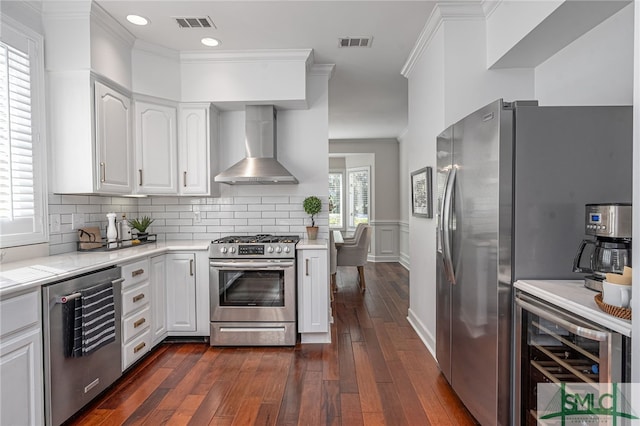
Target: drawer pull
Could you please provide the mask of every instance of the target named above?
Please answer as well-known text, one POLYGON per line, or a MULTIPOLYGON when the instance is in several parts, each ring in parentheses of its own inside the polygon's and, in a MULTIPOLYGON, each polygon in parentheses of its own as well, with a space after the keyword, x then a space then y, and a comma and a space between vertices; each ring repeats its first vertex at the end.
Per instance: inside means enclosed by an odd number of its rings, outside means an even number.
POLYGON ((138 352, 143 349, 146 345, 146 344, 147 343, 143 342, 134 347, 134 354, 138 352))
POLYGON ((100 182, 105 182, 106 180, 106 167, 104 162, 100 162, 100 182))
POLYGON ((143 182, 142 184, 142 178, 143 180, 142 175, 142 169, 137 170, 139 171, 139 186, 142 186, 143 182))
POLYGON ((134 328, 137 328, 142 325, 146 322, 146 319, 144 318, 142 318, 134 322, 134 328))
POLYGON ((131 272, 132 277, 135 277, 144 274, 144 272, 145 272, 143 268, 131 272))
POLYGON ((185 170, 183 173, 183 187, 187 188, 187 173, 185 170))
POLYGON ((193 270, 194 260, 192 259, 190 259, 190 276, 193 276, 194 274, 193 270))
POLYGON ((133 302, 135 303, 141 300, 142 300, 145 296, 144 292, 133 297, 133 302))

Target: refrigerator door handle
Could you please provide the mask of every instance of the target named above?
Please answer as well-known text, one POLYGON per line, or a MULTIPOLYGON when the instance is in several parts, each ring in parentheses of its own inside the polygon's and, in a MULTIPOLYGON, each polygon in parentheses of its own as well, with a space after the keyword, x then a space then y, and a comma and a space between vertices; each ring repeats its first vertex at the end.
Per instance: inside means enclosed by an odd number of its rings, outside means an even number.
POLYGON ((447 178, 443 205, 442 208, 442 241, 444 265, 445 274, 451 284, 456 284, 455 273, 453 269, 453 262, 451 252, 451 242, 450 223, 452 208, 452 200, 454 184, 457 170, 454 165, 449 172, 447 178))

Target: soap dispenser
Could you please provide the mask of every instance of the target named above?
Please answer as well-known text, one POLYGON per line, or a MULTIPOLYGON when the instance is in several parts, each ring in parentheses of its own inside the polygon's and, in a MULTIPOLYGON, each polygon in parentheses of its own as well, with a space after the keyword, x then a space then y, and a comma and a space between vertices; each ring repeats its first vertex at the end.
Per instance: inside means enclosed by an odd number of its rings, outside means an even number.
POLYGON ((115 221, 116 215, 115 213, 107 213, 108 224, 107 229, 107 233, 106 235, 108 244, 108 248, 117 248, 117 239, 118 235, 115 221))

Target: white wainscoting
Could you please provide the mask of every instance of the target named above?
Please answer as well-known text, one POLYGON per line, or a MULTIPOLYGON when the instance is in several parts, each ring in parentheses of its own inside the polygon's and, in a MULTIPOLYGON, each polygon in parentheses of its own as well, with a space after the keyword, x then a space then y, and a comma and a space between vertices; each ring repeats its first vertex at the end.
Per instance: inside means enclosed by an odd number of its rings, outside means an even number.
POLYGON ((399 223, 396 221, 373 221, 369 223, 373 229, 371 240, 371 245, 370 252, 368 256, 368 261, 373 262, 399 262, 399 223))
POLYGON ((409 222, 400 221, 399 224, 399 262, 405 269, 410 270, 410 254, 409 246, 410 248, 409 231, 409 222))

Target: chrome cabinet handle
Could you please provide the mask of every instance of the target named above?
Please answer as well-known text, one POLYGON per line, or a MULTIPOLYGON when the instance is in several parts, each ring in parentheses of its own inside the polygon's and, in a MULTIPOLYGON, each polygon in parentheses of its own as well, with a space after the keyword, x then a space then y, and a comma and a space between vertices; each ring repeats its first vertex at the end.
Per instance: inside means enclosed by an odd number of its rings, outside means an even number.
POLYGON ((146 343, 144 342, 142 342, 134 348, 134 354, 138 352, 143 349, 146 345, 146 343))
POLYGON ((305 275, 308 276, 309 276, 309 259, 307 259, 309 258, 305 259, 305 275))
POLYGON ((183 187, 187 187, 187 171, 184 171, 183 174, 183 187))
POLYGON ((139 269, 131 272, 132 277, 136 277, 136 276, 144 274, 144 269, 139 269))
POLYGON ((194 274, 193 270, 194 260, 192 259, 190 259, 190 276, 193 276, 194 274))
POLYGON ((143 299, 144 299, 145 295, 144 292, 133 297, 133 302, 135 303, 143 299))
POLYGON ((139 171, 139 186, 142 186, 142 179, 143 181, 142 174, 142 169, 137 170, 139 171))
POLYGON ((100 165, 100 180, 101 182, 105 182, 106 178, 106 167, 104 162, 101 162, 100 165))
POLYGON ((146 319, 144 318, 142 318, 134 322, 134 328, 137 328, 142 325, 146 322, 146 319))

